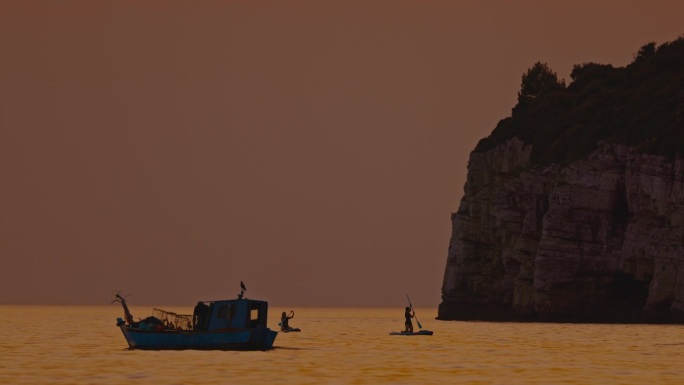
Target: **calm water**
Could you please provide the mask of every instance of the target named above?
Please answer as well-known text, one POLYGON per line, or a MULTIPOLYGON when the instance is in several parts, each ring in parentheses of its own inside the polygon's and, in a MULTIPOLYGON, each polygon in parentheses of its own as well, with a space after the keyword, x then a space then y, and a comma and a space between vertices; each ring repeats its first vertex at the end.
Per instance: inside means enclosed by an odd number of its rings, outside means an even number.
MULTIPOLYGON (((0 323, 3 327, 0 349, 0 384, 328 384, 677 384, 684 384, 684 326, 638 325, 602 325, 451 322, 435 321, 435 309, 417 309, 418 319, 424 327, 435 332, 433 336, 388 336, 389 331, 403 328, 403 309, 297 309, 290 325, 304 329, 302 333, 279 334, 275 342, 276 348, 266 352, 194 351, 130 351, 121 333, 115 326, 115 318, 121 316, 121 308, 117 305, 100 307, 0 306, 0 323)), ((131 307, 134 317, 150 316, 152 307, 131 307)), ((275 316, 285 309, 272 308, 269 326, 277 328, 275 316)), ((166 307, 167 310, 190 313, 192 309, 166 307)))

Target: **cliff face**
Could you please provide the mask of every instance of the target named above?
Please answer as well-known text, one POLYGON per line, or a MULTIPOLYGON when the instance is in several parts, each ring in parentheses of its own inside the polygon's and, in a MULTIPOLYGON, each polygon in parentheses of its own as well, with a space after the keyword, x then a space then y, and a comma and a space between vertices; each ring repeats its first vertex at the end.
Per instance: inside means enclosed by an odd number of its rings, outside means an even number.
POLYGON ((470 154, 465 192, 457 213, 452 214, 453 227, 442 291, 443 298, 438 315, 439 319, 521 320, 600 322, 684 322, 684 160, 681 156, 667 157, 642 153, 632 146, 603 143, 587 156, 561 166, 557 164, 538 166, 531 163, 532 146, 514 137, 488 150, 470 154))

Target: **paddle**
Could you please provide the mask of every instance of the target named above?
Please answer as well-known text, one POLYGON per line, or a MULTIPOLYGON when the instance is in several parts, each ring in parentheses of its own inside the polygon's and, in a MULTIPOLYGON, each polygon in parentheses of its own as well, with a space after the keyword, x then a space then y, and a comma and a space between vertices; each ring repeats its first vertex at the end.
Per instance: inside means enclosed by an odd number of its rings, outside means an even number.
POLYGON ((414 317, 416 320, 417 326, 418 324, 419 329, 422 329, 422 326, 420 322, 418 320, 416 315, 415 317, 415 310, 413 308, 409 297, 407 293, 407 297, 410 307, 411 311, 414 313, 414 317))

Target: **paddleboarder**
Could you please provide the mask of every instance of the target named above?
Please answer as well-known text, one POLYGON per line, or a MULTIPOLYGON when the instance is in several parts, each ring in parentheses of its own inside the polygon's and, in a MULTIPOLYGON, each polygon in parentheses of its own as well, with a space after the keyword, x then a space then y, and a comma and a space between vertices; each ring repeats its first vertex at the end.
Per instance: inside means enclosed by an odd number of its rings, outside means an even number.
POLYGON ((411 307, 406 307, 405 310, 405 328, 404 332, 408 332, 413 333, 413 326, 411 318, 415 318, 415 311, 412 311, 411 307))
POLYGON ((284 331, 292 329, 289 325, 289 319, 294 318, 294 312, 292 309, 289 316, 286 312, 282 312, 281 319, 281 330, 284 331))

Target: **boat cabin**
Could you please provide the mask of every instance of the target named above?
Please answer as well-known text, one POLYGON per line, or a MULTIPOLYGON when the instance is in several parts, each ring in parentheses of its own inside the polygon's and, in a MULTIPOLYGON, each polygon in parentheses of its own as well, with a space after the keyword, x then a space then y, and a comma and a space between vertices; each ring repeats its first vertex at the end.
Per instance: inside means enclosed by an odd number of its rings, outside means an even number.
POLYGON ((193 331, 204 331, 208 332, 232 329, 246 329, 267 328, 268 304, 266 301, 243 299, 235 299, 231 300, 205 301, 198 302, 193 313, 193 331))

